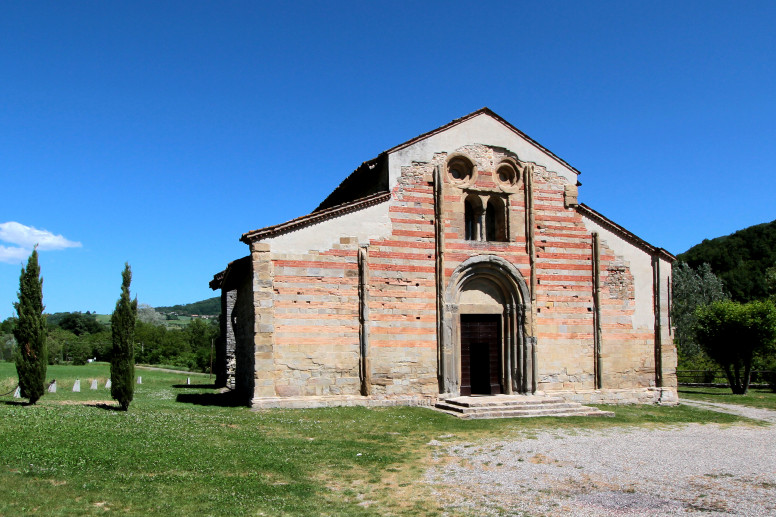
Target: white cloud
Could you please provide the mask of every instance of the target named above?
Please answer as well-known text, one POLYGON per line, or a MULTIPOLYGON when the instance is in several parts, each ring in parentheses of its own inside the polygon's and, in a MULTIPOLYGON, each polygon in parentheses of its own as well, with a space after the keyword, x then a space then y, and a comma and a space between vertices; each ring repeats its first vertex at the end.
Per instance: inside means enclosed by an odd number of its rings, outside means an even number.
POLYGON ((80 242, 71 241, 60 235, 56 235, 48 231, 30 227, 13 221, 0 224, 0 241, 16 245, 9 247, 0 245, 0 261, 4 262, 15 263, 28 257, 36 243, 39 251, 48 251, 83 246, 80 242))
POLYGON ((27 259, 31 252, 31 251, 24 248, 16 247, 7 247, 0 245, 0 262, 13 263, 23 263, 27 259))

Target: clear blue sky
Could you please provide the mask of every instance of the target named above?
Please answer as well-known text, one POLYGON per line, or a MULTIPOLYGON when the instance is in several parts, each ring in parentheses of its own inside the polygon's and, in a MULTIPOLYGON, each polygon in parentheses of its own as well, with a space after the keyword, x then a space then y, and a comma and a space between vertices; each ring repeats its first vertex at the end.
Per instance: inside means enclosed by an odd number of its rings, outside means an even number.
POLYGON ((213 274, 249 251, 238 239, 242 233, 308 213, 360 163, 393 146, 486 105, 581 171, 580 200, 652 243, 677 254, 702 240, 775 219, 773 161, 776 137, 776 2, 357 2, 0 2, 0 318, 12 316, 21 265, 33 241, 40 243, 46 310, 111 312, 119 295, 122 265, 128 260, 134 272, 132 290, 141 302, 156 306, 192 302, 213 296, 207 285, 213 274))

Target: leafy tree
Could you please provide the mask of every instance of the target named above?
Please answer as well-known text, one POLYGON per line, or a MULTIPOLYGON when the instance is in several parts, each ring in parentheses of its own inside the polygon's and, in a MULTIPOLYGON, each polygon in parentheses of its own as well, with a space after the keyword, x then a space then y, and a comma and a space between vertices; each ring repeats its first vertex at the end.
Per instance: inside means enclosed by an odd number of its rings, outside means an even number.
POLYGON ((158 325, 162 324, 165 320, 165 316, 157 311, 151 306, 147 304, 139 304, 138 309, 138 313, 137 320, 145 323, 149 323, 153 324, 158 325))
POLYGON ((695 340, 694 326, 697 320, 696 309, 701 306, 720 300, 725 300, 729 298, 720 279, 713 273, 709 264, 704 263, 695 270, 686 263, 680 262, 673 266, 673 291, 671 313, 672 323, 675 328, 675 337, 680 363, 697 368, 704 363, 703 350, 695 340))
POLYGON ((19 301, 14 304, 18 317, 18 323, 13 332, 18 345, 16 355, 16 365, 22 397, 28 398, 30 404, 34 404, 45 392, 45 380, 47 365, 47 349, 46 345, 47 335, 46 319, 43 313, 44 308, 42 298, 42 281, 38 259, 37 249, 35 248, 29 258, 26 268, 22 268, 20 280, 20 290, 18 296, 19 301))
POLYGON ((93 357, 100 361, 106 361, 110 360, 112 353, 112 338, 111 331, 104 328, 102 332, 84 335, 79 339, 84 342, 86 347, 89 351, 87 357, 93 357))
POLYGON ((0 323, 0 333, 6 334, 7 333, 12 333, 18 325, 18 318, 14 317, 10 317, 0 323))
MULTIPOLYGON (((73 312, 69 313, 65 313, 59 318, 55 319, 55 324, 61 328, 72 332, 78 336, 100 332, 105 329, 96 319, 96 315, 86 314, 78 312, 73 312)), ((53 318, 49 318, 49 323, 51 323, 53 318)), ((59 316, 58 314, 53 316, 59 316)))
POLYGON ((131 269, 127 262, 122 275, 122 291, 111 318, 112 341, 113 345, 111 360, 111 397, 118 401, 122 410, 126 411, 133 398, 134 390, 134 349, 133 344, 135 323, 137 312, 137 300, 130 300, 131 269))
POLYGON ((776 343, 776 307, 772 301, 755 301, 744 304, 726 300, 716 302, 697 308, 697 321, 695 327, 696 340, 704 349, 708 355, 723 368, 732 390, 734 394, 747 394, 754 355, 758 353, 766 354, 771 351, 776 343))
POLYGON ((13 332, 17 325, 18 321, 17 317, 10 317, 0 323, 0 360, 5 361, 10 361, 14 359, 16 347, 16 341, 14 337, 13 332))
POLYGON ((765 274, 765 280, 767 291, 773 301, 776 302, 776 263, 774 266, 767 268, 765 274))

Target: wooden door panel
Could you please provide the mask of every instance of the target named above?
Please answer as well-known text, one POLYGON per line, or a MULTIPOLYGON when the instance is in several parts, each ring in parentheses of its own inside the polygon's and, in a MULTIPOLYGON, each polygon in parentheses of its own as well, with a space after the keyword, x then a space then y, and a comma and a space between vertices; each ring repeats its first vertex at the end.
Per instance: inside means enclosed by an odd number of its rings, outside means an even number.
POLYGON ((501 318, 497 315, 461 315, 461 395, 478 394, 494 394, 501 393, 501 349, 500 336, 501 318))

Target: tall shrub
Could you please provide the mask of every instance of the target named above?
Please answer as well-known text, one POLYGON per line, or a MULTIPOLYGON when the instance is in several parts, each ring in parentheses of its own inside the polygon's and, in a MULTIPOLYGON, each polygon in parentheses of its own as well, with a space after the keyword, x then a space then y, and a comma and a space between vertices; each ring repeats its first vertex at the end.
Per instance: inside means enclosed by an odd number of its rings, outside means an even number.
POLYGON ((33 249, 28 261, 26 268, 22 268, 18 297, 19 301, 14 304, 18 317, 18 323, 13 332, 17 342, 16 363, 20 389, 22 397, 28 398, 30 403, 34 404, 45 392, 45 380, 48 360, 47 355, 47 328, 42 299, 42 280, 39 267, 37 250, 33 249))
POLYGON ((111 358, 111 396, 119 402, 122 410, 126 411, 133 399, 134 389, 134 330, 137 313, 137 300, 130 300, 130 285, 132 276, 130 266, 126 263, 122 275, 122 291, 111 318, 112 343, 113 347, 111 358))
POLYGON ((771 351, 776 343, 776 307, 771 301, 753 301, 745 304, 729 301, 718 301, 709 305, 698 308, 695 329, 696 339, 710 357, 724 369, 733 393, 746 395, 749 385, 753 359, 756 354, 766 354, 771 351))

